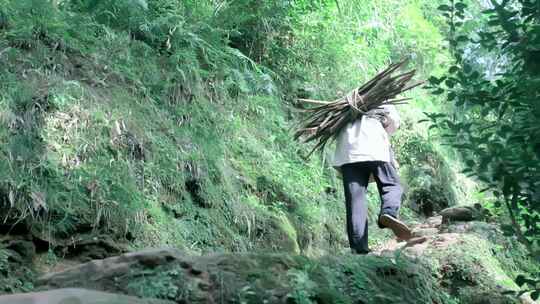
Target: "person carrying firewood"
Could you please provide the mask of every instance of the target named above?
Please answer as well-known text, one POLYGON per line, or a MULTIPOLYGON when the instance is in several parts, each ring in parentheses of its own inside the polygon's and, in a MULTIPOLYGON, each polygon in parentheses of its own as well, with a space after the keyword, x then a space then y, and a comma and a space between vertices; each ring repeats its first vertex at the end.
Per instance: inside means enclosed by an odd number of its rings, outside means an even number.
POLYGON ((378 222, 378 227, 391 229, 398 239, 407 241, 412 238, 411 230, 402 222, 398 218, 398 212, 400 207, 403 191, 397 172, 397 164, 394 158, 389 138, 398 129, 400 122, 399 114, 393 105, 389 104, 369 111, 355 120, 347 124, 340 132, 337 137, 333 165, 342 175, 346 208, 346 225, 349 243, 353 253, 360 254, 367 254, 370 250, 368 246, 368 209, 366 196, 368 183, 372 180, 377 184, 378 191, 382 202, 378 222))
POLYGON ((412 70, 403 73, 397 72, 408 63, 407 59, 391 64, 384 70, 346 95, 333 101, 326 101, 307 99, 297 99, 303 106, 301 110, 305 117, 300 122, 294 136, 295 140, 302 139, 303 143, 312 142, 316 143, 307 156, 308 159, 315 151, 323 151, 328 142, 336 140, 336 147, 333 165, 342 175, 346 202, 347 230, 350 246, 354 253, 365 254, 369 252, 368 235, 366 190, 371 177, 376 182, 382 203, 378 219, 379 228, 390 228, 399 239, 407 241, 407 245, 423 242, 425 238, 420 237, 413 239, 411 230, 397 218, 403 191, 400 184, 389 138, 398 128, 400 119, 394 105, 404 104, 411 98, 397 98, 398 95, 423 84, 423 81, 411 82, 416 72, 412 70))

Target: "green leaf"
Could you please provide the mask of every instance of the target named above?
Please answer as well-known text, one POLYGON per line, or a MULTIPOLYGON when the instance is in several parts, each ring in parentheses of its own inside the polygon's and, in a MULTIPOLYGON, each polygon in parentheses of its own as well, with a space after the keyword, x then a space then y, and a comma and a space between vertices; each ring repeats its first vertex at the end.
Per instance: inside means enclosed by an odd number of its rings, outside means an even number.
POLYGON ((444 76, 443 76, 439 78, 433 76, 428 79, 429 83, 434 85, 438 85, 448 77, 444 76))
POLYGON ((428 82, 433 85, 437 85, 441 83, 440 82, 439 78, 432 76, 429 79, 428 77, 428 82))
POLYGON ((453 9, 450 6, 446 5, 440 5, 437 9, 441 11, 450 11, 453 9))
POLYGON ((501 24, 500 22, 501 21, 497 19, 493 19, 487 22, 489 23, 486 23, 490 26, 497 26, 501 24))
POLYGON ((466 4, 462 2, 459 2, 454 5, 456 9, 462 11, 466 8, 467 8, 467 5, 466 4))
POLYGON ((444 90, 440 88, 437 89, 431 92, 432 94, 436 95, 440 95, 445 92, 444 91, 444 90))
POLYGON ((451 68, 450 66, 449 73, 450 73, 452 74, 457 72, 458 70, 459 72, 459 68, 456 66, 452 66, 451 68))
POLYGON ((524 275, 518 275, 515 280, 516 284, 520 287, 522 287, 525 283, 527 280, 524 275))
POLYGON ((459 36, 455 39, 460 42, 465 42, 469 41, 469 37, 462 35, 459 36))
POLYGON ((530 294, 532 295, 530 295, 533 300, 536 301, 540 296, 540 292, 539 290, 535 290, 535 291, 530 294))

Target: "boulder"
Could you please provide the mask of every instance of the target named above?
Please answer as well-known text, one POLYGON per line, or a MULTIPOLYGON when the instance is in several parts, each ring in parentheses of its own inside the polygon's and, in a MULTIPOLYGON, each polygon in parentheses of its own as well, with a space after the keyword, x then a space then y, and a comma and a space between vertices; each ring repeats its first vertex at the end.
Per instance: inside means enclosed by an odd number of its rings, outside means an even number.
POLYGON ((141 251, 101 260, 96 260, 70 268, 58 273, 49 273, 37 279, 37 285, 45 288, 45 289, 83 286, 88 288, 106 291, 117 291, 116 284, 116 278, 138 268, 154 268, 161 265, 165 265, 173 261, 181 260, 182 255, 180 251, 173 249, 149 249, 141 251))
POLYGON ((475 219, 474 215, 474 211, 470 208, 464 207, 450 207, 452 208, 447 208, 441 211, 439 215, 442 215, 442 221, 443 223, 447 223, 457 221, 471 221, 475 219))
POLYGON ((426 294, 422 290, 434 290, 436 283, 427 267, 405 259, 383 258, 375 256, 362 256, 350 255, 328 256, 318 259, 316 263, 303 256, 287 254, 247 253, 214 254, 202 256, 190 256, 173 249, 152 249, 101 260, 94 261, 41 277, 36 284, 38 289, 82 288, 149 299, 161 299, 173 301, 177 303, 251 303, 284 304, 302 301, 317 303, 353 303, 358 294, 362 294, 367 303, 377 304, 394 303, 412 304, 421 303, 442 303, 444 295, 438 292, 426 294), (403 282, 407 282, 407 288, 403 289, 403 282))
MULTIPOLYGON (((221 253, 199 256, 191 256, 174 249, 152 249, 101 260, 96 260, 39 278, 36 285, 38 289, 52 290, 60 288, 80 288, 135 297, 135 299, 161 299, 178 303, 206 304, 215 303, 285 304, 306 302, 326 304, 335 303, 355 303, 359 294, 366 300, 361 303, 379 304, 394 303, 412 304, 421 303, 446 303, 450 296, 464 303, 484 304, 488 294, 493 296, 495 304, 514 304, 517 298, 502 296, 505 290, 520 290, 506 273, 492 251, 491 243, 476 234, 460 233, 439 233, 418 238, 421 242, 394 242, 394 249, 389 247, 379 253, 362 256, 346 254, 321 257, 314 261, 300 255, 257 253, 221 253)), ((72 303, 48 301, 47 303, 72 303)), ((134 301, 129 303, 151 303, 134 301)))
POLYGON ((58 289, 49 291, 4 296, 0 296, 0 304, 174 304, 174 302, 151 299, 142 299, 134 297, 88 290, 82 289, 58 289))

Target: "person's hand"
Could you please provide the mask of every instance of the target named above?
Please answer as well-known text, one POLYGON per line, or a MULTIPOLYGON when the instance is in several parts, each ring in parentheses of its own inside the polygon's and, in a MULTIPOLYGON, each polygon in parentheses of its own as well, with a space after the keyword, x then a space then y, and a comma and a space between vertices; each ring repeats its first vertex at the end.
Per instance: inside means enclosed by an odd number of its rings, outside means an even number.
POLYGON ((375 109, 370 111, 366 114, 369 116, 378 119, 381 123, 383 127, 383 128, 387 128, 389 126, 390 122, 390 120, 388 116, 389 115, 389 111, 385 109, 375 109))
POLYGON ((379 118, 381 119, 379 119, 384 129, 385 127, 385 129, 389 126, 390 122, 390 121, 387 115, 384 115, 379 118))

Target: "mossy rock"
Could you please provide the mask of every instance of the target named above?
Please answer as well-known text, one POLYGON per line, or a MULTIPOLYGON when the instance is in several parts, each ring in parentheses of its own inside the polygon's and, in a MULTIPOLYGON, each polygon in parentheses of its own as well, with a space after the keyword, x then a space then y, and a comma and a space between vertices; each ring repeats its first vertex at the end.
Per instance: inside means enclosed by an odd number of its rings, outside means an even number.
POLYGON ((507 297, 502 294, 504 291, 515 290, 519 289, 505 269, 505 265, 494 255, 491 243, 477 235, 471 234, 447 234, 454 236, 453 240, 445 245, 429 247, 423 254, 422 258, 423 262, 430 263, 432 268, 438 279, 441 286, 446 289, 448 293, 457 298, 463 303, 475 303, 480 304, 490 298, 493 302, 488 303, 518 303, 515 298, 507 297))
POLYGON ((349 255, 330 256, 314 260, 299 255, 254 253, 246 254, 217 254, 197 257, 185 255, 178 251, 170 249, 144 251, 107 259, 94 261, 59 273, 47 275, 39 279, 40 289, 47 289, 76 287, 149 298, 172 300, 178 303, 288 303, 323 303, 327 304, 350 303, 371 303, 375 304, 398 303, 453 303, 450 297, 438 288, 429 268, 412 262, 405 258, 349 255))

